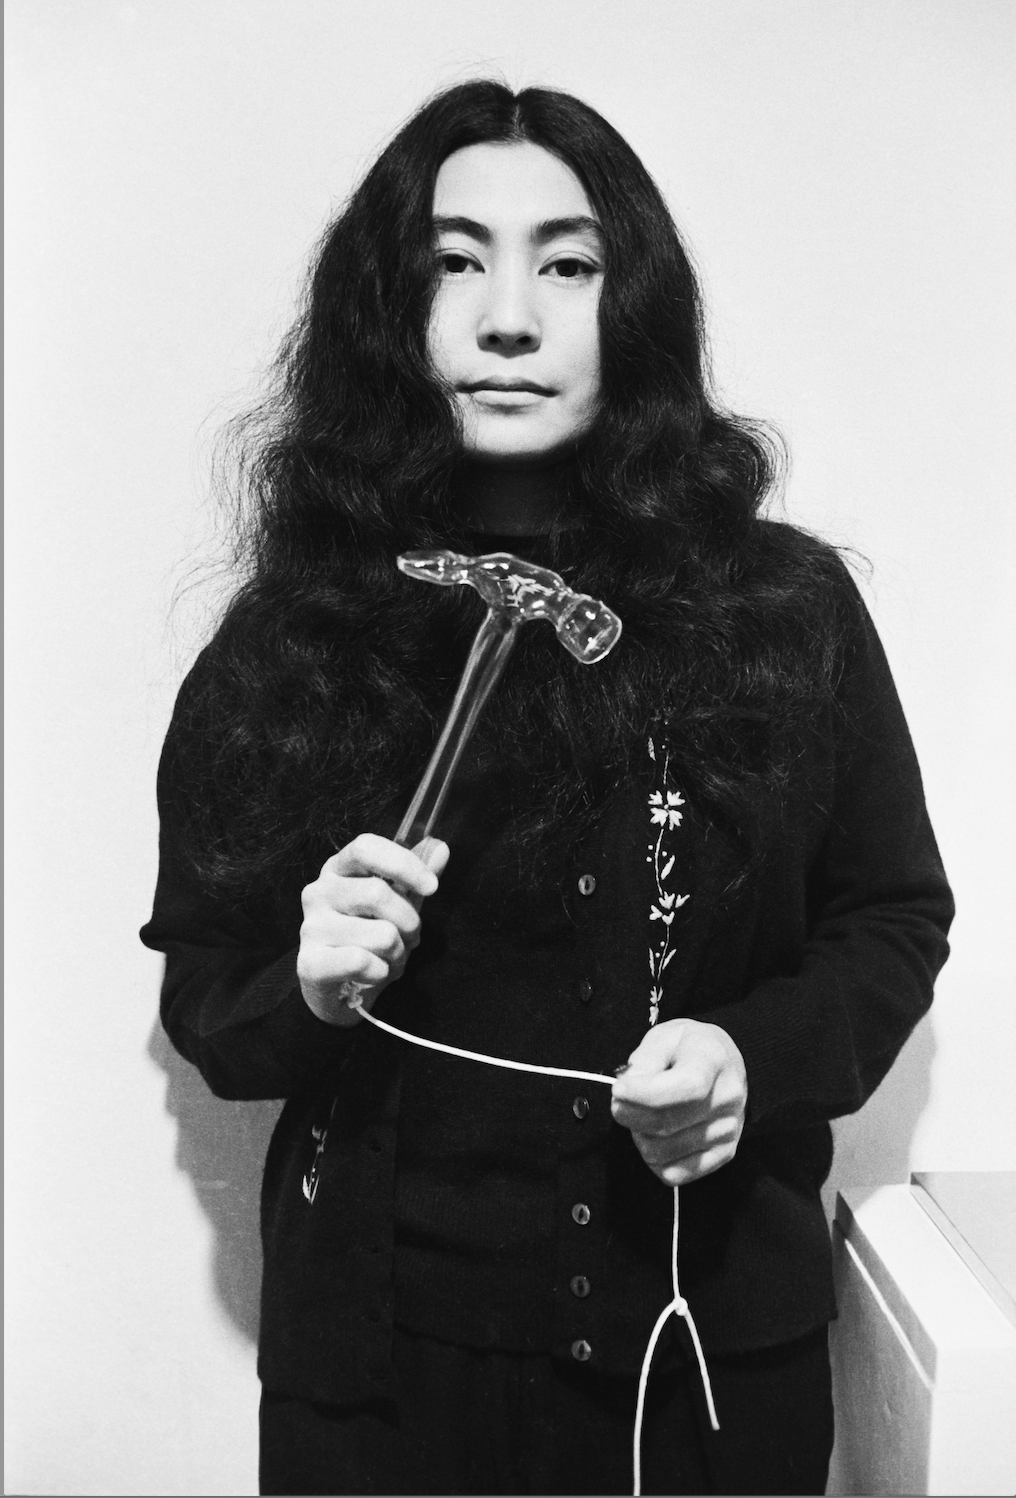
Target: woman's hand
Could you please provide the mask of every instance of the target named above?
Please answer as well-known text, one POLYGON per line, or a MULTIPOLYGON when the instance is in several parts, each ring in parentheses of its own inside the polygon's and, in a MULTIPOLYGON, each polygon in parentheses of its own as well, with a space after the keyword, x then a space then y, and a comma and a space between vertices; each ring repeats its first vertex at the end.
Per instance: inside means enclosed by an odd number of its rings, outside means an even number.
POLYGON ((420 940, 420 906, 424 898, 434 893, 449 856, 448 845, 433 838, 425 839, 412 851, 375 835, 362 834, 325 862, 318 878, 301 892, 304 915, 296 970, 305 1002, 321 1021, 345 1027, 359 1022, 359 1016, 345 1001, 349 982, 369 985, 362 998, 368 1010, 382 990, 401 975, 409 956, 420 940))
POLYGON ((743 1127, 747 1095, 746 1073, 741 1053, 729 1035, 720 1027, 690 1019, 676 1019, 649 1029, 613 1085, 612 1116, 629 1129, 646 1164, 668 1187, 681 1186, 715 1171, 733 1159, 743 1127))

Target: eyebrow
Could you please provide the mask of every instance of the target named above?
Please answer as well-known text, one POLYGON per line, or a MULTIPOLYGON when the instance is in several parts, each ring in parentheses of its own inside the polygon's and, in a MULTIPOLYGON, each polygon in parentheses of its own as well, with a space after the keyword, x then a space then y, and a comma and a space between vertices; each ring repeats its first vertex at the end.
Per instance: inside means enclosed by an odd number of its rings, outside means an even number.
MULTIPOLYGON (((601 225, 590 216, 580 215, 543 220, 534 225, 530 236, 534 243, 542 245, 561 237, 584 233, 593 236, 601 245, 605 241, 601 225)), ((480 222, 461 216, 435 216, 432 223, 436 233, 462 233, 485 245, 489 245, 493 238, 491 230, 480 222)))

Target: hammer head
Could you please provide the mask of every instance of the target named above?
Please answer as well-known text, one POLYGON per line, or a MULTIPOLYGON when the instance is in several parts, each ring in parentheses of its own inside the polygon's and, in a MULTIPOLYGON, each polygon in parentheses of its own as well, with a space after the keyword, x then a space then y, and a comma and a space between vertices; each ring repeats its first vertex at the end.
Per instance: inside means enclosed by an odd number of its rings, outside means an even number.
POLYGON ((467 584, 475 588, 492 609, 511 617, 513 624, 544 617, 554 625, 560 640, 576 659, 589 665, 603 659, 620 637, 621 621, 605 604, 587 595, 574 593, 557 573, 503 552, 473 558, 445 550, 411 552, 398 557, 397 566, 408 576, 445 586, 467 584))

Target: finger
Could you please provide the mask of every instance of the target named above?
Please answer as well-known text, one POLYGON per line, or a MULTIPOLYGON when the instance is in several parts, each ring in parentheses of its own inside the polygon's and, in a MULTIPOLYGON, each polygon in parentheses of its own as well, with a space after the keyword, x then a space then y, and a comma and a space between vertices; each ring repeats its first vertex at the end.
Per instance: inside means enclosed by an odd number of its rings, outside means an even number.
POLYGON ((352 944, 377 955, 390 965, 405 961, 406 948, 398 928, 391 922, 384 920, 365 920, 353 917, 343 919, 343 927, 351 926, 351 930, 343 932, 340 945, 352 944))
MULTIPOLYGON (((423 899, 434 893, 438 886, 438 875, 413 851, 373 834, 361 834, 326 862, 325 868, 338 875, 349 876, 376 875, 394 885, 405 895, 423 899)), ((428 853, 437 860, 438 856, 435 848, 428 853)))
POLYGON ((715 1148, 736 1145, 738 1132, 736 1120, 724 1117, 701 1123, 665 1137, 632 1132, 635 1143, 646 1163, 654 1167, 680 1163, 684 1160, 715 1148))
POLYGON ((612 1116, 621 1126, 648 1136, 670 1137, 713 1116, 715 1109, 711 1098, 707 1096, 682 1103, 665 1106, 646 1106, 642 1104, 613 1099, 611 1105, 612 1116))
POLYGON ((317 990, 328 991, 348 981, 371 985, 384 983, 390 975, 390 964, 377 954, 357 945, 331 946, 318 944, 301 949, 297 963, 297 978, 305 989, 309 986, 317 990))
POLYGON ((397 927, 405 939, 416 937, 420 926, 420 917, 415 905, 379 876, 352 877, 330 874, 321 880, 330 907, 340 914, 387 921, 397 927))
POLYGON ((429 836, 424 838, 414 847, 413 852, 436 876, 440 877, 446 867, 450 854, 449 846, 439 839, 429 836))
MULTIPOLYGON (((431 872, 439 877, 447 864, 450 853, 448 845, 437 839, 429 836, 421 840, 412 851, 431 872)), ((419 911, 423 899, 417 894, 409 894, 409 898, 415 910, 419 911)))
POLYGON ((656 1073, 629 1072, 614 1080, 612 1095, 616 1118, 621 1108, 654 1114, 674 1110, 676 1115, 684 1111, 693 1116, 700 1116, 708 1108, 716 1078, 716 1071, 705 1057, 695 1056, 680 1060, 664 1071, 656 1073))
POLYGON ((333 948, 359 947, 374 953, 390 963, 400 961, 406 949, 399 929, 392 922, 336 913, 319 913, 318 918, 305 921, 301 929, 301 943, 333 948))
POLYGON ((635 1109, 613 1104, 612 1113, 615 1121, 622 1127, 647 1138, 672 1139, 688 1129, 705 1125, 714 1115, 714 1111, 708 1106, 666 1110, 635 1109))
POLYGON ((671 1044, 655 1047, 655 1052, 644 1045, 637 1049, 628 1068, 614 1079, 612 1101, 645 1108, 660 1109, 701 1105, 710 1097, 718 1070, 717 1057, 700 1045, 671 1044))
POLYGON ((715 1172, 730 1161, 734 1153, 729 1145, 713 1147, 698 1154, 693 1154, 679 1161, 665 1166, 651 1167, 656 1175, 668 1186, 673 1187, 685 1185, 715 1172))

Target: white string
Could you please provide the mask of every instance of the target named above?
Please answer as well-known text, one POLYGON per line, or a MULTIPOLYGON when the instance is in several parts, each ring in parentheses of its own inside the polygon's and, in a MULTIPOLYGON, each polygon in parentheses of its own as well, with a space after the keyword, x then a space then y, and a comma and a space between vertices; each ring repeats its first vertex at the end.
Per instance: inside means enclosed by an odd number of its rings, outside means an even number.
MULTIPOLYGON (((696 1354, 712 1430, 719 1430, 708 1371, 698 1334, 687 1302, 680 1293, 678 1274, 679 1188, 675 1186, 671 1263, 673 1298, 660 1314, 653 1328, 640 1371, 633 1440, 633 1498, 641 1498, 641 1440, 647 1383, 655 1349, 667 1320, 672 1313, 686 1321, 696 1354)), ((363 1008, 361 996, 354 996, 347 1001, 364 1019, 385 1032, 414 1044, 461 1058, 514 1070, 602 1083, 612 1087, 615 1078, 604 1074, 543 1066, 494 1057, 432 1041, 390 1025, 363 1008)))
POLYGON ((388 1033, 423 1047, 459 1057, 509 1069, 567 1078, 591 1081, 612 1085, 615 1078, 604 1074, 550 1067, 493 1057, 440 1043, 403 1031, 377 1018, 373 1014, 362 1008, 362 1000, 358 998, 347 1002, 369 1022, 388 1033))
POLYGON ((641 1441, 647 1383, 654 1354, 659 1338, 670 1315, 675 1314, 685 1319, 695 1350, 712 1429, 717 1432, 720 1428, 716 1414, 709 1376, 697 1330, 687 1302, 680 1292, 678 1275, 679 1187, 675 1186, 671 1261, 673 1298, 660 1314, 655 1324, 649 1340, 640 1373, 633 1440, 633 1494, 638 1498, 641 1493, 641 1441))

